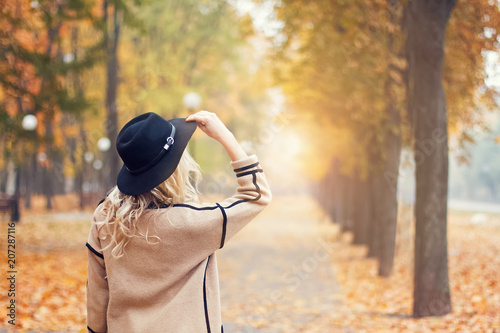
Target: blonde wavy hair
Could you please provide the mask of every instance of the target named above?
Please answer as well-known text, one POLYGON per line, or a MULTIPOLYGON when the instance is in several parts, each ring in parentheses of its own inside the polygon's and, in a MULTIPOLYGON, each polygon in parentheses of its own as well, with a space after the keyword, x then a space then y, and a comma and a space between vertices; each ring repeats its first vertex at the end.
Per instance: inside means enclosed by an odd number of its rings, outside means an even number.
MULTIPOLYGON (((101 224, 98 231, 98 237, 102 239, 107 239, 108 235, 112 241, 103 249, 113 246, 112 254, 116 259, 124 255, 126 246, 133 237, 143 237, 149 242, 150 237, 147 229, 146 233, 142 232, 138 229, 138 222, 140 217, 145 211, 152 204, 159 209, 160 206, 191 202, 199 202, 199 196, 198 185, 201 179, 201 170, 199 166, 186 149, 183 154, 176 169, 168 179, 148 192, 137 195, 128 195, 124 194, 115 186, 110 192, 103 203, 103 210, 105 213, 105 219, 101 224), (102 230, 106 230, 106 236, 102 238, 99 236, 102 230)), ((152 236, 158 240, 158 236, 152 236)))

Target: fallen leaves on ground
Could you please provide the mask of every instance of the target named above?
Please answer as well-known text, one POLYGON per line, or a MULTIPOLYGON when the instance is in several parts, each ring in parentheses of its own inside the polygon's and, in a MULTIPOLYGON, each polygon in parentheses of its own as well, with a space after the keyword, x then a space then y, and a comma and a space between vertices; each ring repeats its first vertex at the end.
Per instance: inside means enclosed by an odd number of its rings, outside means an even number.
MULTIPOLYGON (((326 229, 331 250, 328 261, 321 261, 319 265, 331 265, 339 284, 338 293, 325 288, 326 292, 304 293, 294 299, 286 297, 280 302, 273 302, 270 294, 266 294, 265 288, 247 291, 244 287, 259 281, 284 284, 273 288, 285 291, 293 285, 289 281, 255 272, 249 272, 246 280, 229 282, 234 275, 236 267, 222 268, 221 278, 229 289, 229 295, 223 303, 223 317, 235 323, 269 332, 291 333, 296 332, 318 333, 408 332, 500 332, 500 217, 492 216, 483 224, 472 224, 470 214, 451 214, 449 226, 449 263, 453 313, 445 316, 417 319, 411 318, 413 281, 413 224, 402 219, 399 225, 394 273, 390 278, 378 278, 375 260, 365 258, 366 248, 349 245, 349 234, 340 237, 331 231, 333 227, 315 205, 310 205, 301 197, 300 205, 274 198, 274 206, 252 227, 258 229, 265 225, 271 237, 278 235, 283 226, 292 228, 291 224, 296 223, 297 229, 282 237, 287 243, 273 245, 277 251, 288 251, 295 246, 297 239, 302 239, 308 229, 299 227, 299 219, 311 224, 323 221, 323 229, 318 229, 323 236, 326 229), (281 225, 276 223, 278 218, 286 222, 281 225), (243 294, 245 299, 234 299, 243 294), (283 216, 287 210, 291 215, 283 216)), ((15 330, 8 324, 5 315, 0 321, 0 329, 18 332, 34 331, 85 332, 85 294, 87 251, 85 247, 90 221, 55 221, 31 215, 31 219, 16 226, 17 248, 17 266, 16 295, 17 313, 15 330)), ((337 284, 334 277, 314 271, 316 281, 337 284)), ((247 241, 259 242, 250 225, 245 237, 247 241)), ((249 260, 262 260, 254 255, 250 258, 235 258, 236 264, 243 266, 249 260)), ((8 304, 7 292, 1 292, 0 304, 8 304)), ((7 290, 8 281, 2 278, 0 285, 2 291, 7 290)), ((299 264, 309 263, 306 257, 296 256, 299 264)), ((0 244, 6 250, 6 238, 2 237, 0 244)), ((1 254, 2 262, 6 263, 6 251, 1 254)), ((2 221, 3 235, 8 223, 2 221)))
POLYGON ((344 304, 353 311, 353 315, 335 322, 334 325, 347 325, 355 332, 482 332, 496 333, 500 332, 500 241, 500 216, 491 216, 487 222, 479 225, 471 223, 472 213, 451 213, 449 219, 448 235, 450 288, 452 300, 453 313, 442 317, 412 318, 413 286, 413 252, 414 226, 410 222, 401 221, 398 227, 397 250, 394 271, 390 278, 377 277, 377 264, 375 260, 366 258, 366 248, 348 245, 349 237, 343 237, 342 241, 345 245, 334 259, 334 266, 344 294, 344 304))
MULTIPOLYGON (((13 332, 44 331, 86 332, 86 280, 87 256, 85 244, 91 221, 49 222, 38 220, 35 215, 30 218, 24 218, 24 222, 16 224, 16 266, 17 270, 16 279, 16 326, 8 324, 9 317, 2 316, 0 327, 13 332)), ((7 304, 10 299, 5 291, 1 293, 0 298, 1 304, 7 304)), ((1 287, 2 291, 8 290, 7 279, 2 279, 1 287)), ((6 251, 2 251, 2 262, 6 263, 6 251)), ((6 249, 6 241, 1 239, 2 248, 6 249)), ((7 230, 7 224, 4 220, 1 227, 7 230)))

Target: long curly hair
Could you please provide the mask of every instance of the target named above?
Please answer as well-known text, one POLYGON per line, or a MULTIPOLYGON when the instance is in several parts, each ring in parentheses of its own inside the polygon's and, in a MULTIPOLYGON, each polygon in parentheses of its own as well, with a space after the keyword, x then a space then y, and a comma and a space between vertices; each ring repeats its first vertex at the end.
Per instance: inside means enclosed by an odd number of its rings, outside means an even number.
MULTIPOLYGON (((178 203, 199 202, 199 196, 198 185, 201 179, 201 170, 199 166, 186 149, 183 154, 176 169, 168 179, 151 190, 147 192, 137 195, 129 195, 123 194, 116 185, 110 192, 103 203, 103 210, 105 214, 105 220, 100 222, 99 221, 98 238, 105 239, 110 236, 110 243, 104 249, 113 246, 112 254, 116 259, 124 255, 126 246, 133 237, 144 237, 149 244, 149 239, 148 230, 144 233, 138 229, 139 218, 145 211, 149 207, 159 207, 167 205, 171 206, 178 203), (101 238, 101 231, 106 230, 106 235, 101 238)), ((153 236, 158 243, 159 239, 157 236, 153 236)))

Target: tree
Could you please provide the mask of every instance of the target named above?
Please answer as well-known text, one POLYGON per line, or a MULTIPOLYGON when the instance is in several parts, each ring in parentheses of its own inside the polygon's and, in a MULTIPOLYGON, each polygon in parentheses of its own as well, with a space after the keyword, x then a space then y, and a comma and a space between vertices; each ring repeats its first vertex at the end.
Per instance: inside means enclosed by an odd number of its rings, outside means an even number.
MULTIPOLYGON (((138 30, 144 33, 143 23, 132 14, 131 7, 134 7, 126 1, 120 0, 103 0, 103 44, 106 55, 106 94, 105 98, 106 116, 106 120, 105 124, 107 135, 111 143, 111 148, 107 153, 107 174, 105 187, 109 190, 116 182, 119 171, 119 167, 120 161, 117 150, 115 149, 118 132, 118 116, 117 93, 119 82, 119 65, 118 50, 120 42, 121 31, 123 23, 138 30), (109 12, 111 11, 113 20, 109 21, 109 12)), ((136 1, 134 4, 138 6, 145 5, 143 1, 136 1)))
MULTIPOLYGON (((137 19, 143 22, 146 33, 130 29, 124 29, 121 41, 122 50, 119 54, 122 64, 120 72, 119 120, 123 122, 143 112, 155 112, 165 117, 182 117, 187 111, 182 103, 184 94, 193 91, 199 93, 203 101, 202 108, 217 111, 220 117, 242 138, 256 139, 251 127, 256 125, 247 122, 251 115, 257 124, 269 110, 261 106, 267 101, 263 96, 267 86, 265 73, 259 70, 260 63, 253 59, 253 46, 248 43, 248 39, 253 33, 251 22, 246 15, 240 16, 232 5, 226 1, 210 0, 206 1, 184 0, 163 1, 155 0, 144 6, 137 13, 137 19), (250 64, 257 64, 255 72, 250 72, 250 64)), ((196 144, 196 159, 207 171, 219 161, 225 161, 222 154, 213 155, 202 149, 205 142, 196 136, 192 139, 196 144)))
POLYGON ((0 80, 3 98, 2 114, 5 118, 6 132, 10 135, 9 140, 23 139, 29 147, 25 152, 20 146, 14 147, 10 150, 23 150, 16 154, 19 166, 26 158, 32 159, 37 150, 45 151, 49 158, 44 163, 45 184, 42 188, 47 196, 47 208, 51 207, 51 198, 54 182, 61 183, 64 148, 63 134, 59 126, 54 126, 54 122, 61 122, 62 114, 80 114, 89 107, 90 101, 79 92, 68 88, 65 84, 68 78, 86 70, 96 62, 100 55, 94 44, 88 44, 79 60, 75 61, 67 57, 65 45, 71 25, 92 25, 96 18, 92 15, 92 7, 85 1, 75 0, 63 3, 56 1, 33 2, 29 3, 21 1, 2 7, 2 18, 5 23, 1 28, 2 51, 0 80), (36 114, 39 124, 36 135, 27 135, 20 125, 25 114, 36 114))
POLYGON ((414 0, 408 3, 407 12, 408 17, 407 36, 409 99, 409 109, 414 137, 414 146, 416 169, 416 196, 415 215, 416 221, 414 287, 414 316, 419 317, 433 315, 443 315, 451 312, 451 303, 448 274, 447 247, 447 199, 448 177, 448 127, 445 96, 442 81, 446 25, 456 0, 418 1, 414 0))
POLYGON ((399 43, 402 23, 401 15, 402 7, 399 0, 388 0, 387 13, 387 23, 389 27, 386 40, 389 56, 388 73, 384 86, 384 95, 386 99, 386 116, 381 125, 383 138, 380 152, 373 158, 382 165, 372 178, 373 219, 371 223, 372 227, 370 248, 374 255, 379 261, 379 276, 387 277, 392 273, 395 251, 398 203, 397 202, 397 181, 398 177, 402 142, 401 123, 401 92, 400 84, 402 80, 401 69, 399 65, 400 61, 401 48, 399 43))
POLYGON ((105 103, 107 112, 106 123, 107 136, 111 142, 111 148, 107 153, 109 172, 106 180, 108 189, 112 187, 118 175, 119 169, 119 156, 115 148, 116 144, 116 139, 118 132, 118 119, 117 98, 118 76, 118 62, 117 51, 119 43, 121 23, 121 13, 115 4, 113 9, 112 38, 109 38, 108 25, 108 0, 103 0, 103 37, 107 58, 107 71, 106 98, 105 103))
MULTIPOLYGON (((276 44, 276 62, 277 82, 283 85, 291 106, 304 121, 310 120, 311 130, 322 136, 324 141, 315 155, 326 165, 333 155, 340 160, 342 174, 353 175, 357 169, 360 176, 371 181, 362 190, 372 189, 371 201, 374 208, 370 221, 370 238, 363 242, 370 246, 370 254, 379 259, 379 275, 386 276, 390 274, 393 265, 397 209, 396 190, 401 146, 412 144, 408 123, 413 116, 407 113, 406 92, 414 88, 408 84, 407 56, 403 50, 407 32, 402 30, 402 23, 409 21, 406 15, 402 15, 404 2, 390 0, 366 2, 360 1, 314 1, 288 0, 276 9, 285 24, 276 44)), ((447 59, 443 66, 443 82, 447 93, 448 129, 459 138, 461 144, 471 141, 469 130, 482 125, 482 111, 496 107, 494 90, 484 85, 485 78, 483 50, 498 50, 498 33, 500 29, 499 9, 495 1, 459 1, 450 22, 444 51, 447 59)), ((361 212, 355 210, 353 230, 367 230, 355 227, 361 212)))
MULTIPOLYGON (((404 92, 403 77, 404 64, 402 51, 403 41, 401 30, 401 6, 398 1, 384 1, 371 2, 353 1, 348 3, 341 1, 287 1, 279 10, 285 23, 283 31, 287 39, 278 51, 286 87, 293 105, 302 115, 306 109, 316 118, 318 127, 323 129, 326 122, 338 130, 333 131, 329 128, 321 132, 326 143, 318 154, 319 158, 329 161, 328 153, 334 155, 341 161, 343 175, 352 177, 353 182, 337 182, 337 187, 344 183, 343 193, 353 190, 355 208, 352 215, 354 243, 369 245, 370 255, 380 258, 379 275, 389 276, 393 265, 397 209, 396 189, 399 167, 399 155, 402 140, 401 119, 404 92), (325 147, 335 142, 337 146, 328 151, 325 147), (341 135, 336 134, 341 127, 341 135)), ((343 200, 347 211, 349 200, 343 200)))

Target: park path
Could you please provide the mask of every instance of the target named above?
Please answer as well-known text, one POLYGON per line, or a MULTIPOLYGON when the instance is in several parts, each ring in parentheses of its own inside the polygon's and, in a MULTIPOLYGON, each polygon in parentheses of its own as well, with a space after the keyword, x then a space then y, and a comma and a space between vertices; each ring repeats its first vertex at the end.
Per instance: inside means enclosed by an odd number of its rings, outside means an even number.
POLYGON ((333 332, 326 319, 342 306, 340 290, 332 268, 332 256, 335 250, 331 241, 336 235, 336 229, 315 201, 308 196, 275 197, 270 206, 231 240, 218 253, 223 321, 226 333, 243 333, 333 332))

